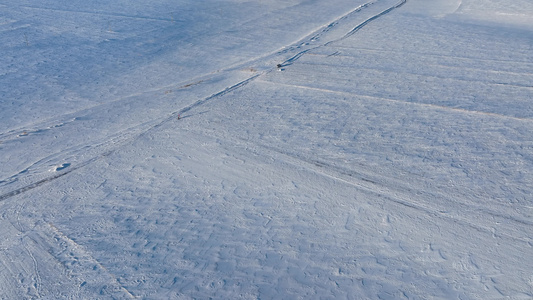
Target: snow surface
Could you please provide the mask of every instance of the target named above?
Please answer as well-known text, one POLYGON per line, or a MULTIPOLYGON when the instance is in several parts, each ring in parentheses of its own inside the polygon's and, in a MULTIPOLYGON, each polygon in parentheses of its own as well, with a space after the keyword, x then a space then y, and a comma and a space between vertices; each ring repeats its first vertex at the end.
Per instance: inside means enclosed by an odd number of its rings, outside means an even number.
POLYGON ((526 0, 260 0, 148 1, 136 3, 123 0, 100 1, 0 0, 0 299, 495 299, 533 299, 533 2, 526 0))

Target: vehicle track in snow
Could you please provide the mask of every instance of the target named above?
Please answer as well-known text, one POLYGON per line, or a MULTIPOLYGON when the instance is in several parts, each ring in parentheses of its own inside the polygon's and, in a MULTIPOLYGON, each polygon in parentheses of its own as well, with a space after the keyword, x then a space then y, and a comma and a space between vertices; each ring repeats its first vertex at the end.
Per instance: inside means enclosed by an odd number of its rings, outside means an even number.
MULTIPOLYGON (((77 152, 82 149, 94 149, 106 144, 116 144, 118 139, 127 140, 129 136, 136 136, 131 132, 148 131, 159 127, 176 117, 211 100, 233 91, 245 85, 249 82, 264 74, 276 70, 272 62, 278 60, 291 52, 297 51, 303 45, 309 45, 309 42, 318 40, 337 26, 344 20, 365 8, 378 1, 372 0, 355 8, 316 30, 291 45, 283 47, 275 52, 255 58, 233 65, 214 73, 203 75, 182 83, 176 88, 175 84, 157 87, 110 101, 91 106, 46 120, 26 125, 0 134, 0 144, 6 143, 31 136, 53 131, 61 127, 73 125, 79 116, 97 108, 109 106, 120 103, 126 103, 133 97, 145 95, 149 97, 148 93, 161 92, 172 88, 178 89, 189 88, 221 77, 231 72, 240 71, 247 66, 252 65, 259 66, 253 68, 262 70, 241 81, 207 97, 182 108, 161 119, 157 119, 136 125, 120 132, 110 138, 108 137, 103 140, 93 141, 93 144, 82 143, 72 148, 48 155, 12 175, 0 179, 0 187, 9 185, 28 175, 42 164, 57 158, 64 157, 63 161, 68 160, 69 154, 77 152)), ((70 162, 57 162, 62 166, 67 163, 70 167, 66 170, 58 174, 37 180, 24 186, 0 195, 0 201, 34 188, 55 179, 63 176, 85 165, 90 160, 76 164, 70 162)))
MULTIPOLYGON (((303 43, 298 46, 299 47, 305 48, 283 62, 280 66, 286 66, 292 64, 300 58, 305 54, 311 51, 321 47, 328 46, 332 44, 343 40, 353 35, 371 22, 389 13, 395 9, 400 7, 404 5, 408 0, 400 0, 399 2, 392 6, 378 13, 373 15, 357 25, 347 33, 340 37, 332 39, 328 41, 323 42, 317 45, 313 45, 312 42, 318 40, 318 37, 324 33, 328 32, 330 27, 337 23, 334 22, 329 25, 325 29, 311 37, 308 42, 303 43)), ((377 2, 378 1, 372 1, 358 7, 345 16, 340 19, 343 19, 354 13, 358 12, 367 7, 377 2)))
MULTIPOLYGON (((43 121, 39 121, 14 128, 4 132, 0 132, 0 143, 7 142, 15 139, 50 130, 67 125, 74 121, 78 115, 92 109, 120 102, 126 102, 133 97, 147 95, 148 93, 165 91, 171 89, 177 90, 187 88, 221 77, 221 74, 241 70, 244 68, 252 68, 261 72, 261 74, 275 70, 273 62, 285 60, 286 56, 299 51, 303 47, 308 47, 312 42, 319 41, 325 35, 332 32, 342 21, 346 21, 364 9, 383 0, 373 0, 360 5, 339 17, 314 30, 309 34, 288 45, 282 47, 270 53, 265 54, 240 62, 233 64, 219 70, 192 78, 177 84, 175 83, 163 86, 157 86, 153 88, 136 93, 129 94, 106 102, 93 105, 50 118, 43 121)), ((46 8, 28 7, 34 9, 51 10, 46 8)), ((314 48, 324 46, 320 44, 314 48)), ((336 40, 338 39, 330 39, 329 42, 336 40)))
MULTIPOLYGON (((358 6, 347 13, 326 24, 315 30, 310 34, 287 46, 281 48, 272 53, 253 58, 243 62, 238 63, 208 74, 203 75, 184 81, 176 87, 176 84, 161 86, 140 92, 131 94, 103 103, 97 104, 41 121, 11 129, 5 132, 0 132, 0 143, 4 143, 19 138, 51 130, 55 128, 62 127, 75 121, 77 116, 91 109, 108 105, 119 102, 123 102, 135 96, 141 96, 153 92, 159 92, 174 88, 175 89, 182 89, 191 87, 213 79, 219 77, 221 73, 225 73, 243 69, 252 65, 254 69, 260 70, 259 74, 253 75, 243 81, 254 78, 265 73, 275 70, 275 66, 269 65, 259 67, 266 62, 274 61, 287 55, 294 52, 299 52, 284 61, 281 65, 294 61, 309 51, 326 45, 347 37, 348 33, 339 38, 327 40, 324 44, 313 45, 311 49, 309 46, 315 41, 319 41, 325 35, 330 32, 342 22, 365 8, 377 3, 380 0, 373 0, 358 6), (305 47, 310 49, 300 50, 305 47), (256 68, 254 65, 260 65, 256 68)), ((377 18, 373 16, 355 27, 360 29, 371 21, 377 18)), ((392 8, 400 7, 407 0, 403 0, 392 8)), ((217 94, 206 97, 210 99, 214 98, 217 94)), ((385 13, 381 12, 376 15, 382 16, 385 13)), ((390 13, 390 8, 385 11, 390 13)), ((200 103, 206 102, 202 100, 200 103)))
MULTIPOLYGON (((75 146, 71 149, 54 154, 39 161, 33 165, 46 162, 58 156, 64 157, 75 156, 87 156, 87 153, 96 152, 97 154, 86 160, 83 160, 77 163, 65 163, 51 171, 59 171, 58 173, 44 178, 0 195, 0 202, 38 187, 86 166, 98 160, 105 158, 121 148, 132 143, 139 138, 171 121, 176 119, 179 115, 187 112, 194 108, 199 106, 208 101, 226 94, 236 89, 241 88, 259 75, 254 75, 234 85, 228 87, 223 90, 201 100, 195 102, 177 111, 172 112, 163 119, 158 119, 135 126, 124 131, 110 138, 106 137, 100 142, 95 144, 75 146)), ((26 174, 29 168, 28 168, 0 182, 4 186, 8 186, 14 182, 18 181, 20 176, 26 174)))
MULTIPOLYGON (((400 0, 397 4, 385 10, 380 13, 369 18, 354 28, 343 37, 339 40, 342 40, 347 38, 351 36, 361 29, 369 23, 377 19, 378 18, 383 16, 389 13, 393 10, 402 6, 408 1, 406 0, 400 0)), ((333 41, 327 44, 329 44, 337 41, 333 41)))
POLYGON ((533 228, 533 222, 519 217, 509 216, 492 209, 487 208, 481 204, 454 202, 453 197, 438 191, 432 191, 409 184, 402 180, 371 170, 362 165, 357 169, 347 168, 317 157, 308 156, 299 152, 272 146, 261 142, 233 136, 222 131, 220 135, 216 132, 195 131, 195 134, 203 135, 217 141, 221 147, 242 154, 238 157, 242 159, 248 156, 271 162, 279 161, 284 164, 291 165, 296 169, 301 169, 352 187, 361 192, 378 198, 387 203, 419 212, 423 214, 443 220, 449 223, 467 226, 479 232, 496 238, 514 242, 519 242, 533 247, 533 239, 526 237, 522 237, 519 233, 527 232, 529 228, 533 228), (472 214, 488 216, 499 225, 497 229, 487 225, 492 223, 477 224, 468 217, 472 214), (434 199, 429 203, 427 199, 434 199))
MULTIPOLYGON (((257 73, 250 76, 211 95, 172 112, 161 118, 155 119, 129 128, 110 138, 106 137, 96 145, 92 144, 80 144, 69 150, 74 156, 81 157, 87 156, 87 152, 96 152, 89 158, 74 163, 75 158, 62 163, 55 169, 58 173, 42 178, 0 194, 0 202, 34 189, 71 173, 110 155, 119 149, 134 142, 135 140, 175 119, 179 116, 201 106, 206 103, 243 87, 254 80, 267 73, 275 71, 278 67, 270 65, 263 66, 265 62, 270 62, 277 58, 285 57, 289 54, 299 51, 284 60, 281 66, 285 67, 293 63, 310 50, 319 48, 348 37, 378 18, 405 4, 408 0, 401 0, 392 6, 371 15, 348 32, 336 37, 327 39, 328 34, 332 34, 332 30, 348 19, 364 9, 381 1, 374 0, 358 6, 345 14, 326 24, 300 40, 273 53, 230 66, 220 71, 216 74, 209 74, 202 77, 201 81, 207 80, 240 70, 245 66, 254 65, 259 65, 257 73)), ((4 138, 9 140, 26 136, 31 133, 38 133, 44 130, 52 130, 57 127, 63 127, 67 122, 55 122, 48 119, 46 128, 37 128, 29 132, 25 131, 21 134, 14 130, 0 134, 0 144, 4 138)), ((9 177, 0 180, 0 186, 8 187, 15 182, 19 181, 23 176, 27 176, 28 170, 43 161, 47 161, 51 157, 67 156, 65 151, 51 155, 33 164, 29 167, 9 177)), ((183 87, 195 84, 200 80, 197 77, 183 87)), ((111 102, 121 101, 132 96, 126 96, 111 102)), ((154 90, 162 90, 166 88, 159 87, 154 90)), ((69 119, 75 114, 69 113, 69 119)), ((58 118, 64 120, 63 116, 58 118)))

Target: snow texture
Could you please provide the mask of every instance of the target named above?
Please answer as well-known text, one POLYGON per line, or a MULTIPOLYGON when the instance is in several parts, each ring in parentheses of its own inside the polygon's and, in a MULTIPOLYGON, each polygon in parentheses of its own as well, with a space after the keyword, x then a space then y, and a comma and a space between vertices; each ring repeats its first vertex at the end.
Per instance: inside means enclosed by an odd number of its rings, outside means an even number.
POLYGON ((2 299, 532 299, 533 292, 533 2, 525 0, 260 0, 148 1, 136 3, 123 0, 100 1, 0 0, 0 295, 2 299))

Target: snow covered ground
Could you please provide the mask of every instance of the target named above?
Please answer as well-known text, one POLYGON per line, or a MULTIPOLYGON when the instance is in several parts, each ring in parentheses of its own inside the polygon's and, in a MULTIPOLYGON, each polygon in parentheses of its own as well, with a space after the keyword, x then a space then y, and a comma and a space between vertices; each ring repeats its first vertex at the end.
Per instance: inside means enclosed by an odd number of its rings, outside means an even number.
POLYGON ((102 1, 0 0, 0 281, 0 299, 495 299, 533 299, 533 2, 526 0, 227 0, 181 1, 160 0, 138 3, 122 0, 102 1))

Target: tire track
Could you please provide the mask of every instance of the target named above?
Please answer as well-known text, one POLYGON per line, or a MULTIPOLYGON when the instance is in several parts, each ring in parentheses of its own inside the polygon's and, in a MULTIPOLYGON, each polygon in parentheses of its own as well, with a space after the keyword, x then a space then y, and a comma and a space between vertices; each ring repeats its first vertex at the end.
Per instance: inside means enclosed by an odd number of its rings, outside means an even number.
MULTIPOLYGON (((298 51, 303 48, 308 48, 307 50, 303 50, 295 55, 298 58, 309 51, 323 46, 321 45, 312 46, 312 44, 318 41, 321 37, 330 32, 341 23, 356 13, 380 1, 381 0, 372 0, 360 5, 339 17, 320 27, 309 34, 286 46, 284 46, 274 52, 251 59, 243 63, 238 63, 228 68, 229 69, 234 70, 238 68, 241 68, 247 64, 253 63, 258 64, 265 61, 269 61, 270 59, 274 58, 298 51)), ((279 65, 284 66, 288 64, 289 61, 295 60, 293 56, 279 65)), ((266 69, 270 69, 270 67, 266 69)))
POLYGON ((17 195, 24 193, 54 180, 62 177, 74 171, 84 167, 89 164, 102 158, 109 155, 117 149, 114 149, 102 154, 102 155, 95 157, 75 166, 74 166, 63 172, 40 180, 31 184, 22 187, 6 193, 0 195, 0 202, 17 195))
MULTIPOLYGON (((398 3, 388 8, 383 11, 368 18, 341 37, 330 41, 325 42, 322 44, 310 47, 307 49, 301 51, 291 57, 280 64, 283 67, 292 64, 305 54, 311 51, 322 47, 327 46, 345 39, 353 35, 358 31, 367 25, 371 22, 389 13, 395 9, 400 7, 404 5, 408 0, 400 0, 398 3)), ((324 29, 320 32, 316 34, 311 38, 309 43, 302 43, 302 45, 309 46, 311 42, 317 40, 319 36, 327 32, 341 20, 345 19, 352 14, 360 11, 363 9, 368 7, 372 4, 376 3, 376 1, 371 1, 359 6, 353 10, 349 13, 335 21, 331 23, 324 29)), ((298 48, 302 47, 300 45, 298 48)))
MULTIPOLYGON (((365 21, 354 28, 343 37, 343 38, 339 39, 339 41, 347 38, 351 36, 361 29, 369 23, 375 20, 380 17, 385 15, 389 13, 393 10, 402 6, 408 1, 406 0, 400 0, 397 4, 385 10, 378 14, 373 16, 366 20, 365 21)), ((336 42, 338 41, 334 41, 332 42, 336 42)))
MULTIPOLYGON (((245 79, 233 85, 227 87, 220 91, 171 113, 163 119, 156 120, 149 123, 147 128, 142 128, 139 133, 129 137, 127 133, 111 139, 107 138, 104 142, 95 147, 104 147, 110 144, 115 144, 116 146, 112 147, 93 157, 78 164, 72 164, 61 173, 51 176, 45 178, 3 194, 0 195, 0 202, 15 196, 26 192, 69 174, 90 164, 106 157, 114 153, 123 147, 131 144, 141 137, 154 130, 172 121, 176 120, 178 116, 217 98, 232 92, 246 85, 264 73, 259 73, 245 79)), ((140 127, 148 125, 145 123, 129 129, 126 132, 130 132, 140 127)), ((79 148, 85 148, 83 146, 79 148)))
MULTIPOLYGON (((210 80, 216 77, 216 73, 236 71, 250 64, 260 64, 271 59, 297 50, 309 44, 329 32, 341 22, 356 13, 378 2, 380 0, 373 0, 358 6, 347 13, 316 30, 312 33, 301 39, 272 53, 247 60, 207 74, 198 76, 189 80, 183 82, 175 89, 182 89, 197 85, 210 80)), ((148 93, 157 92, 172 88, 175 84, 161 86, 117 98, 107 102, 86 107, 41 121, 36 122, 32 124, 28 124, 0 133, 0 142, 4 142, 29 135, 49 130, 67 125, 75 120, 77 115, 81 113, 98 107, 124 101, 132 97, 139 96, 148 93)), ((288 59, 283 63, 296 60, 304 54, 323 45, 320 45, 300 52, 288 59)), ((274 69, 270 66, 262 71, 266 73, 274 69)), ((51 9, 34 7, 27 7, 30 8, 48 10, 55 10, 51 9)))
POLYGON ((297 169, 302 169, 322 177, 330 179, 340 183, 348 185, 363 193, 374 196, 393 205, 413 210, 428 216, 438 218, 446 222, 470 227, 480 233, 504 240, 523 243, 530 246, 533 241, 530 237, 519 235, 533 228, 533 221, 503 214, 493 210, 480 206, 467 205, 453 201, 448 195, 437 192, 433 193, 411 186, 407 186, 401 180, 368 170, 355 170, 333 164, 329 162, 288 150, 282 149, 255 141, 229 135, 203 132, 198 132, 198 134, 213 138, 226 148, 236 151, 244 156, 251 154, 256 160, 258 156, 266 161, 280 161, 297 169), (501 224, 497 231, 486 223, 477 224, 468 217, 472 214, 489 216, 494 220, 500 220, 501 224), (428 202, 423 199, 441 199, 441 202, 428 202), (455 211, 448 208, 448 203, 453 203, 455 211))
MULTIPOLYGON (((129 129, 128 132, 136 129, 141 128, 140 132, 129 137, 127 133, 119 136, 121 142, 116 143, 116 139, 106 140, 100 146, 106 146, 112 143, 116 145, 91 158, 76 165, 71 165, 62 172, 58 174, 44 178, 32 183, 5 193, 0 195, 0 202, 21 194, 60 178, 112 154, 124 146, 132 144, 137 139, 175 119, 179 116, 207 103, 217 98, 232 92, 245 86, 262 75, 273 71, 276 67, 270 67, 235 84, 227 87, 220 91, 171 113, 166 117, 139 125, 129 129)), ((253 59, 222 70, 223 73, 235 72, 237 68, 241 67, 247 63, 259 63, 273 56, 279 56, 305 46, 309 48, 297 53, 282 63, 281 66, 285 66, 293 63, 306 53, 312 50, 340 40, 352 35, 358 30, 362 28, 372 21, 384 15, 406 3, 407 0, 402 0, 395 5, 367 19, 342 37, 316 46, 309 46, 311 42, 317 40, 320 36, 324 35, 343 20, 376 2, 372 0, 353 9, 349 12, 324 26, 316 32, 296 43, 298 45, 289 47, 285 50, 281 51, 253 60, 253 59)))
POLYGON ((199 76, 180 83, 160 86, 113 99, 109 101, 81 108, 77 110, 54 116, 45 120, 27 124, 10 129, 6 132, 0 133, 0 142, 6 142, 27 136, 44 132, 68 125, 71 123, 76 121, 78 116, 97 108, 117 104, 135 97, 146 95, 147 97, 151 93, 155 93, 170 89, 177 90, 181 90, 195 86, 214 78, 213 72, 205 75, 199 76))

